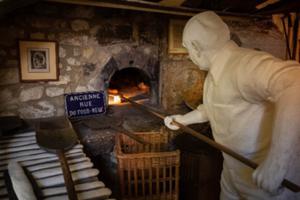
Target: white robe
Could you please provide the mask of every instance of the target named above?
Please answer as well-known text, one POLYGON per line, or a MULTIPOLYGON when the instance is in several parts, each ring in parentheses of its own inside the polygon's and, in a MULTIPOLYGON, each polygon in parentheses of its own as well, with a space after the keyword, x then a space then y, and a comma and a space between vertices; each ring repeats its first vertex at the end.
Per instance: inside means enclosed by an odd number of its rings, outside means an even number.
MULTIPOLYGON (((266 53, 237 47, 235 43, 229 41, 218 53, 215 60, 213 61, 204 84, 204 103, 197 108, 202 114, 204 109, 213 131, 214 140, 226 146, 259 164, 263 162, 267 157, 274 163, 281 163, 279 167, 287 168, 288 172, 285 178, 291 180, 300 185, 300 79, 300 64, 294 61, 283 61, 272 56, 266 53)), ((300 194, 297 195, 286 189, 280 195, 272 196, 268 193, 256 187, 252 180, 252 176, 253 170, 228 155, 224 154, 224 166, 221 183, 222 189, 222 199, 300 199, 300 194)))

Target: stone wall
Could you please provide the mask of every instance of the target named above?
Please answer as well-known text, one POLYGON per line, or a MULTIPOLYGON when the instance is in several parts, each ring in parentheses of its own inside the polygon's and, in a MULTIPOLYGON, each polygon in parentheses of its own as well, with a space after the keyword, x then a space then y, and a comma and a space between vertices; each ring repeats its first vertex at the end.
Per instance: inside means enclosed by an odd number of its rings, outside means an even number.
POLYGON ((224 20, 228 25, 230 29, 231 33, 233 33, 234 37, 233 39, 237 39, 242 47, 255 49, 265 51, 270 53, 277 57, 282 58, 280 59, 285 59, 285 55, 286 49, 284 37, 283 35, 276 27, 272 22, 272 20, 262 20, 248 19, 226 18, 225 16, 224 20))
MULTIPOLYGON (((194 100, 194 96, 201 97, 203 81, 205 77, 205 73, 198 70, 196 66, 188 60, 187 55, 171 55, 167 54, 168 21, 172 16, 150 13, 93 7, 60 4, 47 2, 20 9, 0 19, 0 115, 19 115, 24 118, 33 118, 59 116, 64 115, 64 93, 80 92, 106 89, 109 78, 103 72, 111 71, 106 68, 115 62, 117 69, 129 67, 136 67, 145 71, 156 85, 159 101, 165 109, 172 110, 181 108, 186 98, 194 100), (24 83, 20 82, 19 71, 18 44, 19 39, 26 40, 54 40, 58 42, 59 67, 60 75, 58 81, 24 83)), ((240 42, 242 46, 264 50, 268 51, 279 57, 284 57, 284 42, 281 34, 267 21, 233 18, 225 18, 235 36, 236 40, 240 42)), ((201 98, 196 99, 200 102, 201 98)))
POLYGON ((54 117, 64 115, 64 93, 106 90, 110 78, 115 70, 130 67, 135 67, 144 70, 149 77, 153 87, 158 88, 159 57, 159 29, 162 23, 158 15, 153 15, 146 13, 131 12, 119 10, 104 9, 92 7, 77 6, 52 3, 40 3, 34 6, 23 8, 2 19, 0 25, 0 89, 0 115, 19 115, 24 118, 54 117), (20 40, 56 40, 58 45, 59 67, 60 75, 58 81, 24 83, 20 81, 19 73, 18 42, 20 40))
MULTIPOLYGON (((188 60, 188 56, 184 55, 164 55, 161 67, 161 77, 164 77, 163 80, 169 80, 161 82, 162 92, 163 93, 161 102, 164 107, 174 113, 179 112, 191 107, 195 108, 197 104, 202 102, 202 98, 203 82, 205 78, 205 72, 199 70, 192 62, 188 60), (199 85, 200 81, 202 84, 199 85)), ((285 59, 285 54, 286 50, 284 37, 273 24, 271 19, 256 19, 222 16, 223 19, 229 27, 231 32, 231 37, 239 46, 268 52, 282 59, 285 59)))

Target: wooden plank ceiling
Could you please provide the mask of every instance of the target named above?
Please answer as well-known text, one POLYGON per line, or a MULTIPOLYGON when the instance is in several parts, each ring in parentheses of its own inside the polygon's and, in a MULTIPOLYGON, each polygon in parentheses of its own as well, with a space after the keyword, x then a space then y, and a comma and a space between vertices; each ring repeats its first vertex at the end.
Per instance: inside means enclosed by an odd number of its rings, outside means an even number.
POLYGON ((279 13, 299 12, 300 8, 300 0, 123 0, 129 2, 134 2, 132 1, 143 3, 149 2, 154 3, 160 5, 172 7, 181 7, 194 9, 211 10, 222 12, 234 13, 238 14, 259 15, 269 15, 279 13))
MULTIPOLYGON (((152 12, 157 12, 170 14, 191 16, 201 11, 208 10, 213 10, 221 14, 230 14, 244 16, 256 16, 269 15, 279 13, 299 12, 300 8, 300 0, 44 0, 45 1, 67 3, 85 5, 116 8, 138 10, 152 12)), ((43 0, 0 0, 0 16, 21 7, 29 5, 43 0)))

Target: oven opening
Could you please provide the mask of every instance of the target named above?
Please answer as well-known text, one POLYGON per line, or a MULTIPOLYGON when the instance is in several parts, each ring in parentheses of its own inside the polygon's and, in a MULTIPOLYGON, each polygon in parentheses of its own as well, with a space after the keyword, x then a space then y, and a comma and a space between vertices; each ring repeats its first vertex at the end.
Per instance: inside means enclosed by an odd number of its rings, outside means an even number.
POLYGON ((143 71, 139 69, 135 68, 127 68, 116 71, 110 79, 108 93, 109 91, 109 99, 108 101, 109 105, 121 104, 122 102, 120 96, 117 94, 119 93, 123 94, 125 97, 130 98, 136 100, 149 100, 150 92, 150 79, 147 74, 143 71))

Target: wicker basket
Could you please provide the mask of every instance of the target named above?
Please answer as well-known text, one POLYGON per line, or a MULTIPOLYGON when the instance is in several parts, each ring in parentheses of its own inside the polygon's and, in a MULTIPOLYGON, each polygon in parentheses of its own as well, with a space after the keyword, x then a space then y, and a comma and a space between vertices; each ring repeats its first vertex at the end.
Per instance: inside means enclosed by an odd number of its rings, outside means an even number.
POLYGON ((163 131, 157 132, 141 132, 136 134, 145 141, 150 143, 150 145, 142 145, 125 135, 121 134, 117 135, 116 142, 116 147, 115 149, 118 162, 118 171, 120 179, 120 186, 122 199, 131 199, 173 200, 177 200, 179 197, 179 177, 180 155, 179 150, 168 151, 169 147, 169 141, 172 137, 169 132, 163 131))

